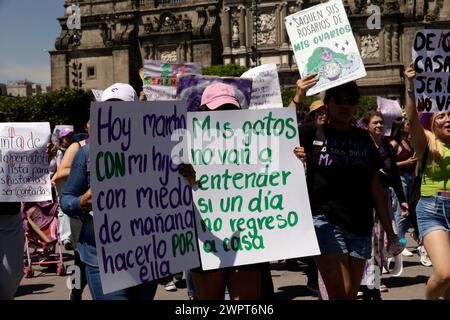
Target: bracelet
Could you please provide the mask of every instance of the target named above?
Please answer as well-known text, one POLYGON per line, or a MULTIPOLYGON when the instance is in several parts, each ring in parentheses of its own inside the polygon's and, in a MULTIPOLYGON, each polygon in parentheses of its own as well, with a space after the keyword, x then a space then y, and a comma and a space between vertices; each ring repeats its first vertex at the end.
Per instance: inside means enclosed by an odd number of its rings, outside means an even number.
POLYGON ((296 106, 297 104, 297 106, 301 104, 301 102, 297 102, 296 103, 295 98, 293 98, 292 101, 296 106))

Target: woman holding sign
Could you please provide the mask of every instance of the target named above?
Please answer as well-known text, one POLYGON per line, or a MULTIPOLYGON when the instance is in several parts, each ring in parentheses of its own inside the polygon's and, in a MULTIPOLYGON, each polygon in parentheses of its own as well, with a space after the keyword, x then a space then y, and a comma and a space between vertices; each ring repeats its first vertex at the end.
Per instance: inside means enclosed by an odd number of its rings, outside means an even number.
POLYGON ((408 94, 406 108, 408 119, 410 123, 411 139, 419 163, 427 165, 422 169, 423 173, 421 188, 421 197, 417 205, 416 211, 419 233, 433 265, 433 273, 427 282, 426 293, 426 299, 438 299, 442 297, 450 300, 450 192, 447 185, 450 177, 450 112, 437 112, 433 114, 431 122, 431 131, 424 129, 421 125, 415 103, 414 90, 414 83, 415 71, 411 63, 405 72, 408 88, 408 94))
MULTIPOLYGON (((71 217, 79 218, 82 222, 82 225, 76 249, 80 256, 81 261, 85 264, 85 272, 92 298, 95 300, 153 300, 157 287, 156 281, 146 282, 136 286, 120 290, 106 294, 103 291, 100 275, 99 260, 96 247, 93 219, 92 204, 92 195, 90 187, 89 149, 89 144, 85 144, 77 152, 70 168, 70 174, 62 195, 60 203, 64 212, 71 217)), ((133 88, 128 84, 116 83, 105 90, 102 95, 102 101, 138 101, 137 95, 133 88)))
MULTIPOLYGON (((328 108, 328 122, 323 125, 307 124, 300 127, 300 141, 303 148, 295 148, 294 153, 301 157, 302 150, 306 152, 306 168, 307 182, 315 229, 321 251, 321 255, 314 258, 323 279, 330 299, 355 299, 362 277, 366 259, 371 258, 371 238, 373 223, 373 208, 375 208, 388 239, 388 251, 395 256, 402 251, 398 238, 393 231, 378 171, 382 166, 378 152, 368 132, 353 126, 352 119, 356 111, 360 97, 358 87, 354 81, 327 90, 324 99, 325 104, 328 108)), ((304 86, 301 97, 317 82, 314 74, 305 77, 300 86, 308 81, 309 85, 304 86)))

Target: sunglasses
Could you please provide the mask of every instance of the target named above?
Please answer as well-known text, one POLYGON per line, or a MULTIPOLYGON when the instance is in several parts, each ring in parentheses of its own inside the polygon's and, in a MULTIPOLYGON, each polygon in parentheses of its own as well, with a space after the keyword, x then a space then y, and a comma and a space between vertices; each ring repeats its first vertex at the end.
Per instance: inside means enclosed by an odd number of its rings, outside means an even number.
POLYGON ((359 98, 355 96, 351 96, 347 98, 339 96, 335 96, 337 97, 333 97, 333 99, 334 103, 338 105, 342 105, 346 104, 352 106, 354 106, 358 104, 359 102, 359 98))

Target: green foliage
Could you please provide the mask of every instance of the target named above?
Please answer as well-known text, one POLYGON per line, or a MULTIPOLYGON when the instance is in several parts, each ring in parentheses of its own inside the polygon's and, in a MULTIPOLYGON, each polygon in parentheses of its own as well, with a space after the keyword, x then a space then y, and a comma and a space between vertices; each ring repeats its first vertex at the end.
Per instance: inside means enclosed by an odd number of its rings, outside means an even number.
POLYGON ((356 112, 355 119, 361 119, 365 113, 369 111, 373 111, 377 109, 377 104, 376 97, 374 96, 361 96, 359 106, 356 112))
POLYGON ((208 67, 203 67, 202 71, 204 76, 205 75, 216 76, 224 77, 228 76, 229 77, 240 77, 244 72, 248 70, 248 69, 239 65, 235 64, 229 64, 227 65, 215 65, 208 67))
POLYGON ((20 97, 0 96, 0 111, 4 112, 9 121, 14 122, 50 122, 52 129, 55 125, 62 124, 74 125, 75 132, 82 132, 86 122, 89 118, 90 103, 94 100, 92 93, 86 91, 67 88, 63 88, 58 90, 35 97, 20 97))

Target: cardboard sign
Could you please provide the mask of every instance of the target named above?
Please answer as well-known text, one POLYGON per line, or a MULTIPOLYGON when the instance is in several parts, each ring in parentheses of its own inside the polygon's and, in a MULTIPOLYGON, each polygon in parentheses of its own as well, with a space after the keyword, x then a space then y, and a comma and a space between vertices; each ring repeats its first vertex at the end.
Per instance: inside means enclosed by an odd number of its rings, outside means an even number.
POLYGON ((91 124, 90 153, 91 185, 93 196, 93 211, 95 234, 103 291, 107 293, 180 272, 199 265, 193 218, 191 188, 178 171, 178 165, 173 162, 171 154, 178 141, 172 141, 172 134, 179 129, 186 128, 186 112, 184 104, 179 101, 157 102, 110 102, 92 103, 91 108, 91 124))
POLYGON ((278 109, 195 112, 188 112, 188 131, 190 135, 189 158, 196 171, 196 177, 199 182, 194 191, 196 223, 202 267, 206 270, 257 263, 296 257, 316 255, 320 253, 313 225, 303 165, 296 157, 293 152, 294 147, 298 145, 298 134, 295 110, 290 108, 276 108, 278 109))
POLYGON ((148 101, 177 100, 177 76, 188 73, 191 74, 202 74, 202 67, 200 63, 177 62, 174 63, 156 60, 144 60, 144 70, 143 89, 148 101))
POLYGON ((314 73, 318 73, 319 81, 315 86, 308 90, 307 95, 312 95, 325 90, 366 76, 366 72, 347 16, 341 0, 332 0, 327 2, 317 5, 293 14, 285 18, 285 23, 295 56, 298 67, 301 77, 314 73))
POLYGON ((416 72, 416 76, 414 80, 416 105, 419 112, 437 112, 450 110, 450 30, 440 30, 428 29, 419 31, 416 33, 412 49, 412 56, 414 63, 414 68, 416 72))
POLYGON ((283 105, 277 68, 275 63, 271 64, 265 64, 251 69, 245 72, 241 76, 241 78, 253 78, 251 98, 249 109, 283 108, 283 105))
POLYGON ((50 140, 50 127, 49 123, 0 123, 0 179, 1 183, 0 202, 35 202, 51 200, 52 198, 49 169, 49 158, 47 152, 47 145, 50 140))

